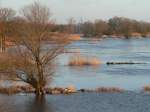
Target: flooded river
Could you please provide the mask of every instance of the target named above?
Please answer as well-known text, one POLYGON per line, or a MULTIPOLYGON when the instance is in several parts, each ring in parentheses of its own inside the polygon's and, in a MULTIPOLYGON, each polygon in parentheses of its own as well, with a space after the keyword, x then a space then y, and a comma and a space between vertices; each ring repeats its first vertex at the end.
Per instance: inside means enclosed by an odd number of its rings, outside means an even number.
POLYGON ((93 89, 99 87, 119 87, 125 89, 130 90, 130 92, 120 93, 78 93, 70 95, 47 95, 43 98, 37 97, 33 94, 23 95, 15 95, 9 96, 0 94, 0 112, 150 112, 150 95, 146 93, 139 92, 144 85, 150 85, 150 39, 146 38, 141 39, 105 39, 101 41, 92 41, 84 39, 80 41, 75 42, 66 47, 70 53, 66 53, 58 57, 58 68, 52 83, 52 86, 57 87, 65 87, 69 85, 75 85, 78 89, 85 88, 89 88, 93 89), (88 56, 94 56, 103 62, 100 66, 92 67, 88 66, 80 67, 72 67, 66 66, 68 62, 69 57, 79 53, 88 56), (129 61, 136 62, 146 63, 145 64, 119 65, 108 65, 105 63, 109 61, 120 62, 131 62, 129 61))
POLYGON ((77 52, 75 53, 67 53, 63 55, 60 56, 59 63, 60 65, 57 70, 52 85, 57 87, 60 86, 65 87, 69 85, 75 85, 78 89, 85 88, 95 88, 104 86, 105 87, 118 87, 126 89, 136 91, 134 90, 139 90, 145 85, 149 85, 150 83, 150 39, 148 38, 136 39, 113 39, 109 38, 99 41, 93 41, 85 39, 73 43, 67 47, 70 52, 77 52), (63 65, 67 65, 69 57, 78 54, 79 53, 88 56, 94 56, 98 58, 98 59, 102 61, 102 65, 95 67, 73 67, 65 66, 63 65), (146 63, 144 64, 120 65, 107 65, 105 64, 109 61, 118 62, 135 62, 146 63))

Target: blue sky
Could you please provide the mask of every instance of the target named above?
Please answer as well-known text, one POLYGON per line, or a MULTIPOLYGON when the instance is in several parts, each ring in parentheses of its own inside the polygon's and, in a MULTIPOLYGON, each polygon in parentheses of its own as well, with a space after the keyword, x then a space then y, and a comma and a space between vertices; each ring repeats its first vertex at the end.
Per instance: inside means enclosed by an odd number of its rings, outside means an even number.
MULTIPOLYGON (((70 17, 74 17, 77 20, 81 20, 79 19, 86 20, 92 20, 92 21, 96 19, 103 19, 105 20, 114 16, 123 16, 139 20, 149 21, 150 23, 150 0, 39 0, 41 3, 46 5, 50 8, 53 15, 52 17, 56 19, 58 21, 56 22, 62 23, 66 22, 70 17)), ((16 10, 18 10, 25 5, 27 5, 35 1, 36 0, 0 0, 0 2, 1 6, 6 7, 10 7, 16 10)))

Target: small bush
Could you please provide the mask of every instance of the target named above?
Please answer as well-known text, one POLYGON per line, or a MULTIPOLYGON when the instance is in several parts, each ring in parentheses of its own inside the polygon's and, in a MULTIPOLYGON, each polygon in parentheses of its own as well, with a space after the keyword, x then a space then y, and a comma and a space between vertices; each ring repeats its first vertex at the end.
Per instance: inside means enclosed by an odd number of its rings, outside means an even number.
POLYGON ((80 35, 76 34, 71 34, 73 35, 70 35, 69 39, 72 41, 77 41, 81 39, 80 35))
POLYGON ((3 94, 9 94, 7 95, 15 94, 20 92, 22 91, 15 87, 3 88, 5 87, 0 87, 0 93, 3 94))
POLYGON ((67 65, 72 66, 82 66, 87 65, 85 66, 93 65, 91 66, 96 65, 100 65, 101 64, 100 60, 94 57, 87 57, 80 55, 75 55, 71 57, 69 61, 69 64, 67 65))
POLYGON ((33 93, 35 90, 30 86, 14 86, 12 87, 6 87, 8 88, 4 87, 0 87, 0 93, 3 94, 9 94, 7 95, 15 94, 23 92, 28 93, 33 93))
POLYGON ((143 90, 146 92, 150 92, 150 86, 147 86, 143 87, 143 90))
POLYGON ((100 87, 102 88, 98 88, 97 87, 96 92, 124 92, 125 90, 119 88, 111 87, 110 88, 104 87, 100 87))
POLYGON ((35 90, 33 87, 29 86, 16 86, 16 88, 22 92, 28 93, 32 93, 36 91, 35 90))

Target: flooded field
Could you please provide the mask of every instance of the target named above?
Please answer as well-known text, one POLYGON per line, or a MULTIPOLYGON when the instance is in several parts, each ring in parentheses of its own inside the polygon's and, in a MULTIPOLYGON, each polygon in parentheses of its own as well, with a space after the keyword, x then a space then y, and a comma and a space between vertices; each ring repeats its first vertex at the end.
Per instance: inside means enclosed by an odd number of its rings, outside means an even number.
POLYGON ((148 38, 136 39, 113 39, 109 38, 99 41, 98 41, 83 39, 80 41, 75 42, 68 46, 68 49, 69 53, 65 53, 65 54, 60 56, 58 69, 57 70, 52 85, 59 87, 57 86, 65 87, 69 85, 75 85, 78 89, 85 88, 95 88, 103 86, 106 87, 119 87, 125 89, 134 91, 137 90, 139 91, 143 86, 148 85, 150 84, 150 74, 149 76, 150 68, 150 39, 148 38), (72 67, 66 66, 68 62, 69 57, 73 55, 79 55, 77 54, 82 54, 88 56, 92 56, 97 57, 100 61, 101 59, 102 63, 100 66, 96 66, 72 67), (138 64, 112 65, 108 65, 105 63, 109 61, 114 62, 136 62, 145 63, 143 64, 138 64))
POLYGON ((150 94, 140 92, 143 86, 150 85, 150 74, 149 76, 150 68, 150 39, 146 38, 142 39, 105 39, 101 41, 93 41, 84 39, 80 41, 75 42, 68 46, 67 47, 69 53, 66 53, 58 57, 58 67, 55 75, 51 84, 51 86, 58 87, 65 87, 69 85, 73 85, 79 89, 83 88, 94 89, 98 87, 118 87, 123 89, 130 90, 128 92, 120 93, 78 93, 70 95, 47 95, 43 98, 37 97, 33 94, 27 94, 29 95, 21 94, 13 95, 9 96, 0 94, 0 112, 100 112, 98 111, 107 112, 146 112, 150 111, 150 94), (74 66, 76 67, 67 66, 69 57, 75 55, 79 54, 96 57, 103 62, 98 66, 74 66), (131 62, 135 62, 144 63, 144 64, 107 65, 106 62, 131 62))

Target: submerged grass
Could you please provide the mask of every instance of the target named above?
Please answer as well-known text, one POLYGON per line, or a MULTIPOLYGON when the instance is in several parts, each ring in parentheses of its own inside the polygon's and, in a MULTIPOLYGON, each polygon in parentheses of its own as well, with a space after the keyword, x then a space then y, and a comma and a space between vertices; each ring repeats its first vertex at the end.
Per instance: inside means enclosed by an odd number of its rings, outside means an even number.
POLYGON ((106 87, 99 87, 101 88, 97 88, 96 91, 97 92, 110 92, 108 93, 115 92, 120 92, 118 93, 123 92, 126 90, 120 88, 114 87, 108 87, 110 88, 106 87))
POLYGON ((8 69, 11 63, 10 64, 11 60, 10 56, 6 53, 0 53, 0 70, 4 70, 8 69))
MULTIPOLYGON (((71 86, 72 87, 62 88, 57 87, 55 88, 45 88, 45 93, 48 94, 56 95, 56 94, 60 95, 58 94, 71 94, 79 92, 90 92, 105 93, 121 93, 126 91, 123 89, 122 89, 115 87, 102 87, 92 90, 88 89, 84 89, 76 90, 74 86, 73 87, 71 86)), ((35 90, 30 86, 13 86, 15 87, 3 88, 5 87, 0 87, 0 93, 2 94, 6 94, 11 95, 21 93, 35 93, 35 90)))
POLYGON ((144 86, 143 89, 145 92, 150 92, 150 86, 144 86))
POLYGON ((21 91, 17 88, 15 87, 3 88, 5 87, 0 87, 0 93, 3 94, 9 94, 7 95, 16 94, 20 92, 21 91))
POLYGON ((2 94, 6 94, 10 95, 20 93, 22 92, 27 93, 33 93, 34 91, 34 89, 30 86, 14 86, 12 87, 0 87, 0 93, 2 94))
POLYGON ((70 57, 68 65, 71 66, 88 66, 91 65, 89 66, 100 65, 101 64, 100 60, 95 57, 88 57, 81 55, 75 55, 70 57))

